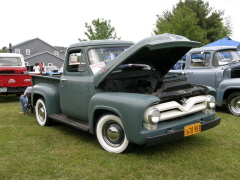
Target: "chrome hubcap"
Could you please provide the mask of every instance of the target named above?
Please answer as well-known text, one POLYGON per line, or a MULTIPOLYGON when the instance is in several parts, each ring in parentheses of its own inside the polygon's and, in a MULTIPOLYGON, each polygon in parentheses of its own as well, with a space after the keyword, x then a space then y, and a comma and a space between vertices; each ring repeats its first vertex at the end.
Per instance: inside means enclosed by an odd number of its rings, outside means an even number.
POLYGON ((232 99, 230 103, 230 107, 233 112, 233 113, 238 114, 240 113, 240 97, 236 97, 232 99))
POLYGON ((42 121, 44 121, 45 115, 45 111, 43 106, 41 105, 43 104, 39 105, 38 111, 39 119, 42 121))
POLYGON ((114 121, 110 121, 104 124, 102 134, 104 139, 107 144, 113 147, 117 147, 121 145, 124 139, 124 132, 121 126, 114 121))

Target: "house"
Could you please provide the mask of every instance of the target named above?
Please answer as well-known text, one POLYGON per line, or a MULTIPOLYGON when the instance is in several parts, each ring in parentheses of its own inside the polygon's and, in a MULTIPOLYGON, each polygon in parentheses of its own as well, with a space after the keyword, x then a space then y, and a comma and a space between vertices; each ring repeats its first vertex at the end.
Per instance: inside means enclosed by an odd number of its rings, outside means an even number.
POLYGON ((60 69, 63 65, 63 61, 64 62, 66 48, 58 46, 54 47, 49 44, 38 38, 33 38, 35 39, 28 40, 18 44, 9 47, 8 52, 11 52, 21 54, 24 56, 26 66, 34 66, 36 62, 37 63, 43 62, 44 66, 56 66, 60 69))

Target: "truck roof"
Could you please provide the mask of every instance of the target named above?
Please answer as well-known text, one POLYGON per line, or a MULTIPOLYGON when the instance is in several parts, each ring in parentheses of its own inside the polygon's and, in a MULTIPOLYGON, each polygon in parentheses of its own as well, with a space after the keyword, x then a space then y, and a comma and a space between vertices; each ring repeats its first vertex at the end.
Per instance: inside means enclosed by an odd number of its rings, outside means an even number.
POLYGON ((132 45, 135 43, 131 41, 119 40, 92 40, 90 41, 86 41, 75 43, 69 46, 69 48, 75 47, 88 46, 95 46, 113 44, 125 44, 132 45))
POLYGON ((205 50, 211 51, 215 51, 229 49, 237 49, 237 47, 233 46, 213 46, 209 47, 204 47, 194 48, 189 51, 189 52, 200 51, 207 51, 205 50))

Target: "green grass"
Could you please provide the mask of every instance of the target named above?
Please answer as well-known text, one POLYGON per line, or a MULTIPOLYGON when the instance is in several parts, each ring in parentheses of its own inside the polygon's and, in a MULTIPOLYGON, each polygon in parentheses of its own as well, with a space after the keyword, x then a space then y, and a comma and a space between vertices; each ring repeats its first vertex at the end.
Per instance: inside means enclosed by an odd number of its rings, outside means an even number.
POLYGON ((56 122, 50 127, 43 127, 39 126, 34 116, 28 116, 17 113, 21 111, 19 100, 17 96, 0 96, 0 179, 32 179, 56 180, 101 179, 142 179, 157 180, 161 179, 173 180, 177 179, 196 180, 205 179, 210 180, 223 179, 221 180, 240 179, 240 117, 233 116, 226 113, 224 109, 219 109, 217 115, 223 118, 219 126, 210 130, 179 140, 161 145, 146 147, 137 147, 127 154, 111 154, 101 149, 94 135, 89 134, 56 122))

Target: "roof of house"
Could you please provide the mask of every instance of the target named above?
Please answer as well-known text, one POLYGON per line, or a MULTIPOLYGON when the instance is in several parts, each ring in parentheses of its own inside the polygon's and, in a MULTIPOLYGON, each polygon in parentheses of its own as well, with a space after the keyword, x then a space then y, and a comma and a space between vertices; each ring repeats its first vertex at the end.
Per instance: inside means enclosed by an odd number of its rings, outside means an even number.
POLYGON ((58 46, 54 46, 55 48, 61 51, 64 51, 64 53, 67 49, 67 47, 58 46))
POLYGON ((56 56, 53 54, 47 51, 44 52, 38 52, 25 57, 25 60, 27 60, 33 57, 34 57, 47 53, 63 61, 65 60, 61 58, 56 56))
POLYGON ((38 40, 37 39, 45 43, 50 46, 51 46, 55 49, 58 50, 60 49, 57 49, 57 48, 53 46, 48 43, 47 43, 39 38, 35 38, 33 39, 27 40, 18 44, 12 46, 12 48, 18 47, 19 46, 25 44, 34 40, 38 40))

